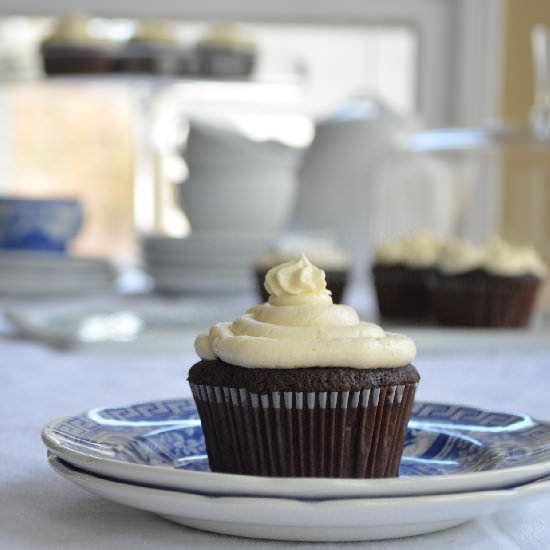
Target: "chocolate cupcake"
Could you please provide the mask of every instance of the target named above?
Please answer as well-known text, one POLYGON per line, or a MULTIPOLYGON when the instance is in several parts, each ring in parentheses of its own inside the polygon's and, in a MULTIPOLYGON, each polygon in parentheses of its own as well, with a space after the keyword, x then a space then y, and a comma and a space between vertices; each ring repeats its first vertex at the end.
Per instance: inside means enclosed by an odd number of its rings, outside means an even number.
POLYGON ((499 239, 495 238, 480 246, 457 240, 449 242, 443 249, 433 281, 431 290, 434 318, 438 324, 450 326, 491 327, 523 327, 529 324, 536 302, 536 297, 547 272, 546 267, 539 256, 532 248, 513 246, 499 239))
POLYGON ((88 74, 94 74, 110 72, 113 68, 116 55, 116 43, 108 38, 95 35, 90 32, 90 18, 79 15, 70 15, 58 19, 51 34, 42 42, 41 47, 45 73, 49 75, 88 74))
POLYGON ((269 294, 264 285, 266 274, 271 268, 279 264, 290 261, 298 256, 301 250, 305 250, 308 257, 313 263, 324 271, 327 287, 331 294, 333 302, 338 304, 342 302, 348 279, 351 263, 351 257, 342 249, 329 240, 296 238, 292 238, 271 247, 268 251, 256 260, 254 268, 258 293, 262 301, 268 301, 269 294))
POLYGON ((123 73, 168 75, 189 74, 191 71, 189 55, 180 42, 176 32, 176 28, 173 23, 159 20, 144 20, 139 23, 136 34, 128 42, 122 50, 116 62, 116 71, 123 73))
POLYGON ((424 321, 428 320, 431 314, 431 302, 430 281, 434 273, 434 268, 441 246, 441 241, 427 232, 419 231, 413 235, 397 241, 382 244, 375 250, 375 256, 371 271, 377 300, 380 317, 387 320, 424 321))
POLYGON ((245 30, 241 27, 232 23, 214 24, 208 30, 206 34, 196 45, 195 52, 199 72, 202 76, 225 78, 238 78, 249 77, 254 68, 256 60, 256 43, 249 38, 245 30))
POLYGON ((202 423, 211 470, 219 472, 274 476, 371 478, 397 476, 407 428, 419 375, 410 363, 415 355, 415 344, 405 336, 385 332, 377 325, 360 321, 355 311, 349 306, 332 304, 323 273, 303 256, 297 260, 274 267, 267 273, 265 285, 270 294, 269 302, 250 309, 247 314, 233 322, 216 324, 208 334, 198 336, 195 347, 201 359, 189 371, 189 381, 202 423))

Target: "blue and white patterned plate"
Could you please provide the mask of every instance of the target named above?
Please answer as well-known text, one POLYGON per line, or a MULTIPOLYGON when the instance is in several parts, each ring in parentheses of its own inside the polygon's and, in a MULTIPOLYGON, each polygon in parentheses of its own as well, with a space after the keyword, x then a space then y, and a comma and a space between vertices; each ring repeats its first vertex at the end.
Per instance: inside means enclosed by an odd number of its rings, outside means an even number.
POLYGON ((338 498, 435 494, 502 488, 529 481, 550 473, 550 425, 536 421, 528 416, 486 411, 457 405, 416 402, 409 426, 399 478, 371 480, 294 478, 274 478, 213 473, 209 471, 200 422, 192 398, 143 403, 124 407, 93 409, 81 415, 53 420, 42 430, 43 441, 51 452, 70 463, 94 473, 116 479, 158 487, 220 495, 255 495, 306 498, 338 498))

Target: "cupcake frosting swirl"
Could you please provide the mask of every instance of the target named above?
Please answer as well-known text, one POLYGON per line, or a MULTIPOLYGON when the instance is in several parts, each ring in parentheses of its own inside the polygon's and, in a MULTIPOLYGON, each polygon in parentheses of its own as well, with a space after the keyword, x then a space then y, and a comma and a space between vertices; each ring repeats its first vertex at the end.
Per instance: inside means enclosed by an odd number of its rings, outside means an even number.
POLYGON ((548 270, 541 258, 534 248, 527 246, 514 246, 506 242, 500 238, 496 237, 489 240, 485 245, 486 257, 484 266, 486 270, 492 273, 507 276, 514 276, 528 274, 541 278, 546 277, 548 270))
POLYGON ((320 298, 327 297, 331 294, 326 288, 325 272, 315 266, 302 254, 300 258, 296 261, 291 261, 283 263, 269 270, 266 275, 264 285, 266 290, 279 306, 288 301, 285 297, 300 296, 312 296, 320 298))
POLYGON ((444 247, 438 261, 438 268, 443 272, 450 275, 463 273, 474 270, 483 268, 485 263, 485 252, 482 247, 459 239, 455 239, 448 242, 444 247))
POLYGON ((416 351, 414 341, 403 335, 386 332, 376 324, 361 322, 355 310, 349 306, 333 304, 330 293, 326 288, 325 274, 303 255, 296 260, 273 267, 266 275, 265 286, 270 295, 269 302, 251 308, 246 314, 231 323, 219 323, 212 327, 207 335, 201 335, 196 339, 195 348, 201 359, 208 360, 220 359, 234 365, 251 368, 297 368, 320 367, 384 368, 405 366, 413 360, 416 351))
POLYGON ((548 270, 538 253, 532 247, 511 245, 499 237, 495 237, 480 245, 476 245, 459 240, 450 241, 444 248, 439 259, 439 270, 450 275, 464 273, 477 269, 481 269, 494 275, 507 276, 533 275, 542 279, 547 276, 548 270))
POLYGON ((395 265, 397 264, 419 269, 432 267, 436 263, 441 247, 441 241, 437 237, 426 231, 418 231, 413 234, 396 241, 391 241, 380 244, 375 251, 375 263, 383 265, 395 265))

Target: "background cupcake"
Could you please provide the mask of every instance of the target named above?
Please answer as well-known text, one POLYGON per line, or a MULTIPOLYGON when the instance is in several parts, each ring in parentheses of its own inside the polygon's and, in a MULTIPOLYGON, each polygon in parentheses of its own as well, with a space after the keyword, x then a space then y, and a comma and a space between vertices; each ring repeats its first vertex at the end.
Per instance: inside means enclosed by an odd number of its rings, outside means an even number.
POLYGON ((411 362, 415 354, 415 344, 406 336, 384 332, 378 325, 361 322, 352 307, 333 304, 325 285, 324 273, 303 257, 273 268, 266 275, 266 287, 271 295, 270 302, 250 309, 247 314, 232 322, 215 325, 208 334, 197 337, 195 347, 201 360, 190 369, 189 379, 203 427, 211 470, 222 472, 278 476, 344 477, 389 477, 397 475, 408 421, 419 376, 411 362))
POLYGON ((443 249, 439 259, 437 271, 433 280, 432 299, 434 317, 438 324, 456 326, 497 327, 520 327, 528 325, 535 306, 537 294, 548 270, 533 247, 514 246, 496 237, 480 246, 458 240, 451 241, 443 249))
POLYGON ((327 287, 330 291, 334 303, 341 303, 348 280, 351 263, 350 255, 331 241, 326 239, 295 237, 288 237, 274 245, 256 260, 254 268, 258 292, 261 300, 266 302, 269 298, 269 294, 264 285, 266 274, 274 266, 293 260, 304 250, 308 257, 313 263, 324 271, 327 287))
POLYGON ((227 78, 240 78, 250 76, 254 68, 256 60, 256 45, 244 27, 231 23, 219 23, 210 26, 205 36, 196 44, 195 51, 197 59, 199 73, 204 76, 227 78))
POLYGON ((92 32, 90 22, 92 18, 82 15, 70 15, 57 19, 51 34, 41 43, 41 51, 46 74, 52 75, 88 73, 102 73, 109 72, 113 69, 118 45, 115 41, 109 39, 106 34, 102 36, 92 32))
POLYGON ((174 24, 160 20, 144 20, 139 22, 136 33, 128 42, 122 51, 116 64, 116 70, 119 72, 168 75, 185 74, 190 72, 190 56, 178 39, 177 30, 174 24))
POLYGON ((420 231, 398 241, 383 243, 376 248, 372 269, 372 274, 380 317, 383 319, 420 321, 428 319, 431 313, 429 282, 434 273, 434 269, 441 247, 441 241, 430 233, 424 231, 420 231))

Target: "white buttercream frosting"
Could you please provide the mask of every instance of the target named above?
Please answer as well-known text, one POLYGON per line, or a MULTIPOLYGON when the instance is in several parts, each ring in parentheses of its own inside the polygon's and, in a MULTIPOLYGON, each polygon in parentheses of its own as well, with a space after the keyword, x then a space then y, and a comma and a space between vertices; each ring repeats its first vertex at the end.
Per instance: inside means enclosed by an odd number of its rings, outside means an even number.
POLYGON ((256 46, 254 41, 249 36, 245 29, 241 26, 233 23, 220 23, 211 25, 207 31, 206 36, 199 42, 202 44, 209 44, 230 47, 236 47, 250 50, 254 50, 256 46))
POLYGON ((323 270, 316 267, 302 254, 298 260, 286 262, 272 268, 266 273, 264 285, 266 290, 270 296, 276 299, 281 298, 284 300, 285 296, 295 296, 310 295, 319 298, 330 296, 330 292, 326 288, 326 283, 325 274, 323 270))
POLYGON ((459 274, 478 269, 497 275, 508 276, 532 275, 543 278, 547 275, 548 269, 538 254, 532 247, 512 245, 499 238, 495 237, 480 245, 476 245, 465 241, 455 240, 448 242, 443 249, 438 262, 438 266, 441 271, 448 274, 459 274))
POLYGON ((171 22, 160 20, 144 20, 140 22, 136 33, 132 40, 134 42, 156 43, 171 44, 177 44, 178 41, 175 27, 171 22))
POLYGON ((485 245, 485 250, 486 256, 484 266, 485 270, 494 274, 514 276, 517 275, 530 274, 544 279, 548 272, 547 267, 540 256, 533 247, 523 246, 514 246, 497 237, 490 240, 485 245))
POLYGON ((330 293, 326 288, 325 273, 303 255, 296 260, 284 263, 271 269, 266 275, 265 286, 271 296, 269 302, 253 307, 244 315, 231 323, 219 323, 212 327, 207 335, 200 335, 195 342, 196 353, 204 360, 220 359, 230 364, 251 368, 351 367, 359 369, 397 367, 405 366, 413 360, 416 352, 415 343, 407 336, 386 332, 376 324, 360 321, 357 312, 349 306, 333 304, 330 293))
POLYGON ((74 44, 89 45, 96 44, 109 45, 113 43, 104 33, 100 35, 96 32, 92 32, 90 24, 91 18, 87 16, 78 14, 73 14, 58 18, 54 26, 52 33, 45 39, 45 43, 58 44, 74 44))
POLYGON ((378 246, 375 251, 375 263, 383 265, 402 265, 414 268, 428 268, 435 265, 441 249, 441 240, 430 233, 426 231, 419 231, 411 235, 403 238, 397 241, 392 241, 383 243, 378 246))
POLYGON ((441 252, 438 262, 438 268, 443 272, 449 274, 457 274, 483 268, 485 260, 485 251, 481 246, 458 239, 453 239, 446 243, 441 252))

